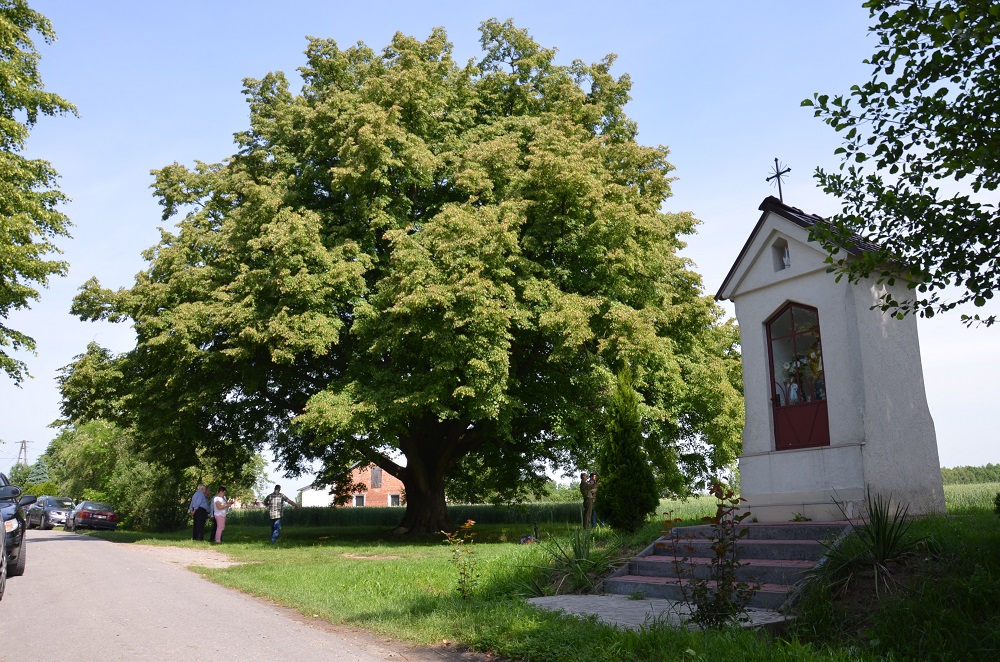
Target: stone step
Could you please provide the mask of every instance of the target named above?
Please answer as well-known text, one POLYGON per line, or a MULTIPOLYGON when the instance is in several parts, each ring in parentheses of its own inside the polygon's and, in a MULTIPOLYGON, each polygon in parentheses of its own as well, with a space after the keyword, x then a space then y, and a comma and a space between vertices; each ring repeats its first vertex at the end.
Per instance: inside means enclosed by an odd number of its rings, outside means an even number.
MULTIPOLYGON (((775 584, 792 585, 804 579, 805 573, 816 565, 814 561, 802 560, 748 559, 741 561, 743 565, 735 571, 738 580, 775 584)), ((705 557, 692 557, 685 559, 677 557, 661 555, 650 555, 632 559, 629 563, 628 574, 635 576, 660 577, 675 577, 679 574, 684 577, 707 577, 712 559, 705 557)))
MULTIPOLYGON (((749 606, 770 609, 778 609, 813 566, 825 555, 827 548, 823 541, 834 541, 849 530, 849 522, 790 522, 786 523, 746 523, 739 526, 747 533, 736 542, 738 560, 745 565, 735 570, 737 580, 760 583, 761 587, 753 597, 749 606)), ((610 593, 628 595, 640 593, 648 597, 675 600, 685 600, 683 588, 691 578, 706 578, 713 555, 711 537, 714 533, 709 525, 674 528, 621 569, 618 575, 605 580, 604 590, 610 593)))
MULTIPOLYGON (((818 561, 826 552, 826 546, 814 540, 743 539, 737 542, 737 558, 741 560, 756 559, 772 559, 818 561)), ((661 538, 654 545, 653 554, 666 556, 695 557, 708 557, 712 555, 712 541, 705 539, 669 540, 661 538)))
MULTIPOLYGON (((672 577, 651 577, 626 574, 604 580, 604 592, 622 595, 642 594, 646 598, 660 598, 681 601, 685 601, 684 588, 689 580, 672 577)), ((752 597, 747 607, 778 609, 785 601, 795 587, 788 585, 764 583, 752 597)))
MULTIPOLYGON (((746 530, 746 534, 743 539, 818 540, 835 540, 848 530, 850 522, 795 522, 773 523, 749 523, 745 522, 739 526, 739 530, 746 530)), ((675 527, 669 532, 663 537, 688 537, 707 538, 713 535, 711 525, 696 525, 695 526, 675 527)))

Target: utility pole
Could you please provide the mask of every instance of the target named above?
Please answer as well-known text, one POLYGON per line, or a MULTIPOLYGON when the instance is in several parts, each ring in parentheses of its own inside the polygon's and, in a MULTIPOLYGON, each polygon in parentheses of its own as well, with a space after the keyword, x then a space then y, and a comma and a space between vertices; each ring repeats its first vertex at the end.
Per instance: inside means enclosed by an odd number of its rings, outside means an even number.
POLYGON ((24 440, 21 440, 20 447, 17 459, 14 466, 21 465, 28 466, 27 457, 27 447, 28 441, 24 440))

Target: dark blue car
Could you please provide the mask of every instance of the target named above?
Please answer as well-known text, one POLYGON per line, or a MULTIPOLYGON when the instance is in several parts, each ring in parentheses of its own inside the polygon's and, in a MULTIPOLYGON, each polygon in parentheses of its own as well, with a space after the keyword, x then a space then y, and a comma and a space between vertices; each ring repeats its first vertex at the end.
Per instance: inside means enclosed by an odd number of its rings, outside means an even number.
POLYGON ((5 581, 6 577, 20 576, 24 573, 26 561, 26 554, 23 542, 26 526, 24 508, 36 502, 36 497, 32 495, 23 495, 19 487, 11 484, 6 474, 0 473, 0 511, 4 525, 5 547, 3 576, 0 581, 5 581))

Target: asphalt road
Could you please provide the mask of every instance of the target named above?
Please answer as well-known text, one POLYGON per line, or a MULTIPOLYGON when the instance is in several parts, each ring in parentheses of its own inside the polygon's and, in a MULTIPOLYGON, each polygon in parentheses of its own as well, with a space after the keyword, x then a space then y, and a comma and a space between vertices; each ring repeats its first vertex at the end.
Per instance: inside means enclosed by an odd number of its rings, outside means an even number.
POLYGON ((27 532, 27 567, 24 576, 9 579, 0 608, 0 661, 79 662, 211 660, 215 661, 266 662, 289 660, 300 662, 394 661, 432 662, 486 659, 446 649, 415 649, 365 633, 307 620, 293 611, 214 584, 188 569, 163 561, 129 544, 118 544, 59 530, 27 532))

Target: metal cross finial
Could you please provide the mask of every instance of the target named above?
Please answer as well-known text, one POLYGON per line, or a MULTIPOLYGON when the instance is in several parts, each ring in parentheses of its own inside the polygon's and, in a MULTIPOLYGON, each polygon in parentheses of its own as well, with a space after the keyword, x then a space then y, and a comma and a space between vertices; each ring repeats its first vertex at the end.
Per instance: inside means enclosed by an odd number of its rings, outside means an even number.
POLYGON ((790 167, 786 167, 782 168, 779 164, 777 156, 774 160, 774 169, 773 174, 767 177, 766 181, 770 182, 776 180, 779 192, 779 200, 783 203, 783 198, 781 184, 782 176, 790 172, 790 167))

